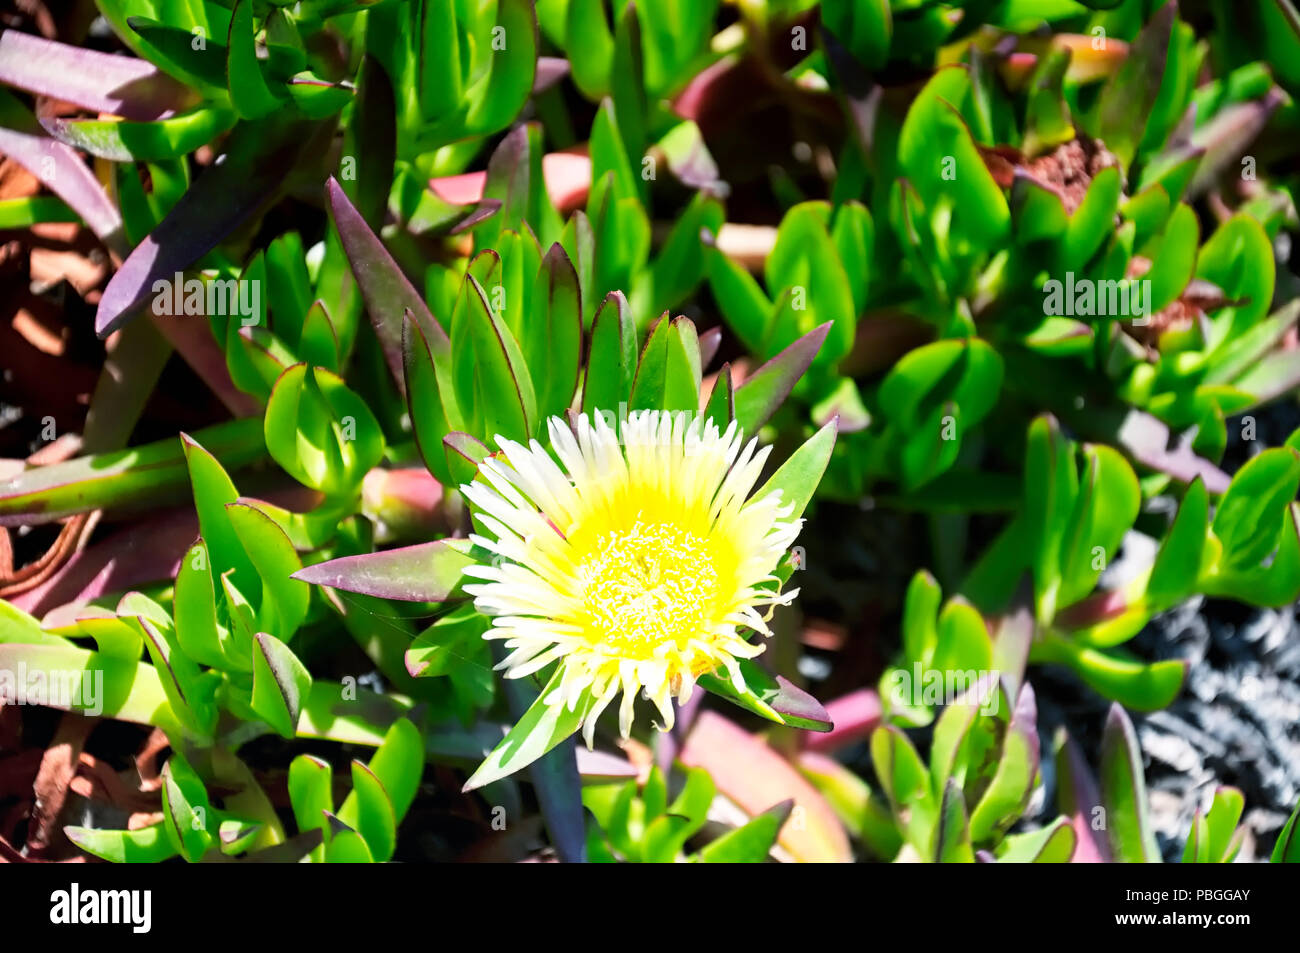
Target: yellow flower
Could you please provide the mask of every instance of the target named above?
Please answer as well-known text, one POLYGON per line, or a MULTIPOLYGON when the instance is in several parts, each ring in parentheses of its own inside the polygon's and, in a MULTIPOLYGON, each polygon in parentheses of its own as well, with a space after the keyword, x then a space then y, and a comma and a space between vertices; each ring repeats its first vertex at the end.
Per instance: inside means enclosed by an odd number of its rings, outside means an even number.
POLYGON ((685 413, 632 412, 618 433, 600 418, 577 417, 576 432, 558 417, 548 421, 551 444, 564 470, 536 440, 529 447, 498 437, 502 454, 483 461, 478 481, 461 488, 490 536, 473 536, 473 541, 501 558, 465 571, 483 582, 466 587, 480 610, 494 619, 484 638, 503 639, 510 653, 498 667, 517 679, 559 660, 559 679, 542 703, 548 706, 590 704, 582 726, 589 747, 597 718, 621 690, 620 733, 628 736, 637 692, 643 690, 661 714, 663 731, 674 722, 673 697, 685 703, 701 674, 724 668, 738 691, 746 691, 737 659, 758 656, 765 646, 747 641, 747 630, 771 635, 760 609, 790 602, 798 590, 780 594, 774 571, 797 536, 803 520, 791 520, 778 491, 747 500, 770 450, 744 440, 733 422, 723 434, 715 424, 685 413))

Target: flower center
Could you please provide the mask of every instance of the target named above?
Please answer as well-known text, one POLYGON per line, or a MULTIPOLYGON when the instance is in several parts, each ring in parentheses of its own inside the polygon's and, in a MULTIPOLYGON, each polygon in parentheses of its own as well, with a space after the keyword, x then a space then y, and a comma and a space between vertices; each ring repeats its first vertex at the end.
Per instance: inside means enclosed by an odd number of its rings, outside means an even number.
POLYGON ((690 638, 706 638, 712 627, 719 588, 718 571, 707 540, 674 524, 637 522, 627 529, 607 532, 597 539, 590 556, 582 562, 579 572, 587 615, 585 628, 590 641, 634 657, 651 658, 656 647, 672 642, 682 649, 690 638))

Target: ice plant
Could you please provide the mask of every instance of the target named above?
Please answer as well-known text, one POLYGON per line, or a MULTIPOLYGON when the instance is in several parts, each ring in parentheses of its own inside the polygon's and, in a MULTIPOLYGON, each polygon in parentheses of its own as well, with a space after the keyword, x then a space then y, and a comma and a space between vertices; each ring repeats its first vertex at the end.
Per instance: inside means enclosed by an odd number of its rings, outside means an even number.
POLYGON ((622 692, 618 725, 623 738, 630 734, 636 692, 643 690, 659 711, 663 731, 674 724, 673 698, 686 702, 700 674, 724 669, 739 693, 747 689, 737 660, 760 655, 764 644, 749 642, 750 632, 771 635, 763 613, 791 600, 798 590, 781 593, 775 570, 803 525, 778 490, 750 496, 771 449, 746 440, 734 421, 725 428, 685 412, 636 411, 616 430, 600 416, 579 415, 574 429, 555 416, 548 421, 550 440, 563 470, 536 439, 528 446, 497 437, 502 454, 480 464, 480 479, 462 488, 486 534, 470 538, 501 559, 464 571, 483 582, 465 587, 480 610, 494 619, 484 638, 504 640, 511 653, 498 665, 510 679, 529 675, 558 660, 558 678, 542 702, 582 712, 581 727, 590 748, 597 717, 622 692))

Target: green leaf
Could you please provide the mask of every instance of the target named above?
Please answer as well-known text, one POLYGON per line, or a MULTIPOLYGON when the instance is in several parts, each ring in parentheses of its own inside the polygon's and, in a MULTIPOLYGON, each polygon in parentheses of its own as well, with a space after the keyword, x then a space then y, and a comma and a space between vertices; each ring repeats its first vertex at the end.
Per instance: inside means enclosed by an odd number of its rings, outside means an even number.
POLYGON ((821 364, 830 364, 847 354, 852 346, 856 329, 856 314, 848 275, 828 230, 830 206, 823 202, 807 202, 795 206, 784 217, 778 230, 777 240, 765 262, 765 279, 769 291, 791 290, 795 318, 794 326, 788 329, 780 323, 770 329, 763 353, 784 347, 800 335, 812 331, 814 327, 829 322, 831 327, 816 361, 821 364))
POLYGON ((52 136, 60 141, 98 157, 117 162, 148 162, 183 158, 232 128, 237 118, 235 111, 217 106, 200 106, 168 118, 154 121, 47 118, 44 124, 52 136))
POLYGON ((732 383, 731 368, 729 363, 723 365, 715 377, 713 388, 703 412, 703 417, 712 422, 723 432, 735 417, 735 390, 732 383))
POLYGON ((561 673, 557 671, 535 701, 469 779, 462 791, 470 791, 510 775, 529 765, 576 732, 594 701, 588 692, 571 711, 567 705, 547 705, 544 700, 556 689, 561 673))
POLYGON ((974 863, 974 855, 971 845, 971 835, 966 813, 963 790, 953 778, 948 780, 940 802, 939 822, 935 835, 934 861, 941 863, 974 863))
POLYGON ((1060 578, 1059 554, 1077 492, 1077 475, 1069 446, 1054 418, 1041 415, 1031 423, 1026 453, 1024 523, 1034 576, 1037 615, 1040 622, 1049 621, 1055 614, 1060 578))
POLYGON ((267 449, 278 463, 299 482, 334 497, 353 495, 359 491, 361 479, 383 456, 384 443, 379 424, 365 400, 349 389, 339 376, 329 371, 298 363, 285 371, 277 381, 267 406, 264 423, 267 449))
POLYGON ((1297 805, 1280 833, 1271 856, 1271 863, 1300 863, 1300 801, 1297 805))
POLYGON ((761 354, 770 331, 770 319, 774 306, 751 274, 716 248, 707 251, 708 277, 711 292, 728 325, 750 353, 761 354))
POLYGON ((794 800, 786 800, 774 806, 742 826, 726 833, 701 849, 696 857, 699 863, 761 863, 767 858, 794 806, 794 800))
POLYGON ((672 320, 667 341, 662 409, 686 412, 694 416, 699 410, 702 373, 699 339, 693 322, 683 316, 672 320))
POLYGON ((1194 591, 1200 572, 1209 524, 1209 495, 1199 475, 1188 487, 1174 520, 1157 553, 1146 588, 1146 598, 1150 606, 1158 611, 1176 604, 1194 591))
POLYGON ((1141 501, 1141 493, 1136 475, 1120 453, 1106 445, 1084 447, 1085 460, 1069 525, 1063 538, 1060 562, 1061 585, 1057 598, 1059 606, 1069 606, 1092 591, 1104 567, 1117 557, 1121 541, 1136 519, 1141 501))
POLYGON ((1200 242, 1200 224, 1194 210, 1183 202, 1175 206, 1157 246, 1149 250, 1152 266, 1143 278, 1150 282, 1150 312, 1154 314, 1165 308, 1181 295, 1194 274, 1200 242))
POLYGON ((657 322, 646 339, 639 358, 628 404, 628 410, 659 409, 663 407, 669 340, 672 323, 665 312, 657 322))
POLYGON ((264 629, 286 640, 290 638, 306 618, 310 596, 310 587, 304 582, 291 578, 292 574, 302 569, 302 562, 288 536, 271 517, 252 501, 242 498, 226 507, 231 525, 253 562, 262 582, 262 596, 258 611, 258 623, 264 629))
POLYGON ((462 67, 458 37, 459 24, 454 0, 425 0, 417 6, 419 57, 419 103, 422 115, 427 121, 436 121, 453 112, 462 102, 462 67))
POLYGON ((969 92, 970 81, 965 67, 953 67, 937 71, 910 107, 900 132, 898 154, 900 167, 928 211, 950 206, 953 212, 949 229, 957 255, 999 247, 1009 234, 1010 214, 1005 196, 990 173, 960 112, 954 106, 959 97, 969 92))
POLYGON ((887 0, 825 0, 821 5, 823 23, 866 69, 874 70, 883 65, 888 57, 893 29, 891 5, 887 0))
POLYGON ((1093 178, 1081 203, 1071 217, 1061 248, 1061 271, 1080 271, 1115 231, 1114 221, 1121 193, 1121 182, 1119 168, 1111 166, 1104 169, 1093 178))
POLYGON ((119 615, 133 617, 144 632, 144 643, 174 713, 188 731, 201 739, 209 737, 215 726, 218 712, 213 700, 216 686, 215 675, 203 675, 195 663, 182 652, 169 619, 157 604, 138 593, 128 593, 118 607, 119 615), (152 608, 158 608, 162 618, 134 614, 141 611, 140 603, 147 603, 152 608))
POLYGON ((256 570, 231 526, 226 509, 227 505, 240 498, 232 482, 216 457, 183 432, 181 438, 189 471, 200 528, 200 534, 205 541, 212 560, 214 575, 221 576, 233 571, 232 582, 237 588, 253 591, 256 578, 256 570))
POLYGON ((216 668, 225 668, 230 662, 217 621, 216 604, 210 562, 206 545, 200 537, 183 557, 175 584, 173 605, 177 639, 184 653, 201 664, 216 668))
POLYGON ((760 489, 753 494, 753 498, 759 499, 774 491, 780 490, 782 507, 791 506, 793 511, 784 519, 798 519, 807 506, 828 464, 837 434, 837 424, 833 421, 819 430, 792 454, 760 489))
POLYGON ((325 856, 327 863, 373 863, 374 859, 365 840, 359 833, 345 825, 332 815, 327 815, 332 832, 326 845, 325 856))
POLYGON ((1059 647, 1063 661, 1076 671, 1085 682, 1105 697, 1137 710, 1152 711, 1168 706, 1181 690, 1187 671, 1186 663, 1182 659, 1145 663, 1117 650, 1106 651, 1077 644, 1072 640, 1060 640, 1059 647))
POLYGON ((930 784, 929 774, 911 742, 897 729, 892 726, 881 726, 872 733, 870 744, 872 762, 878 779, 896 814, 915 802, 929 796, 930 784))
POLYGON ((351 766, 353 789, 338 815, 339 820, 355 829, 365 842, 371 857, 377 862, 385 862, 391 859, 396 846, 396 831, 397 821, 392 803, 381 782, 369 768, 354 759, 351 766))
POLYGON ((713 672, 698 675, 698 686, 766 719, 791 727, 823 732, 832 730, 833 725, 825 709, 811 696, 780 676, 774 677, 752 660, 740 659, 738 663, 745 685, 745 691, 740 691, 732 679, 713 672))
POLYGON ((369 769, 381 784, 391 802, 395 816, 400 821, 409 809, 418 791, 424 764, 424 746, 421 734, 412 721, 403 717, 395 721, 369 763, 369 769))
POLYGON ((440 380, 438 369, 423 332, 408 311, 403 323, 402 351, 407 404, 417 447, 427 468, 445 486, 457 482, 448 467, 447 458, 442 448, 444 439, 453 431, 451 416, 459 417, 448 373, 440 380))
POLYGON ((1210 810, 1204 816, 1198 808, 1184 852, 1183 862, 1210 863, 1227 863, 1233 860, 1240 846, 1240 838, 1234 837, 1244 808, 1244 797, 1238 789, 1227 787, 1219 787, 1215 791, 1210 810))
POLYGON ((1073 855, 1077 841, 1076 835, 1067 818, 1059 816, 1055 821, 1039 830, 1005 837, 995 850, 998 861, 1006 863, 1067 863, 1073 855))
POLYGON ((938 617, 935 649, 929 666, 939 672, 984 672, 990 669, 992 659, 993 647, 988 628, 982 615, 961 597, 955 597, 946 604, 938 617))
POLYGON ((266 82, 256 53, 252 7, 252 0, 236 0, 231 19, 228 38, 227 79, 231 100, 241 117, 248 119, 258 119, 269 115, 281 107, 281 103, 266 82))
POLYGON ((471 481, 478 475, 480 463, 493 454, 489 447, 469 434, 453 432, 443 438, 443 445, 448 467, 454 483, 462 485, 471 481))
POLYGON ((586 97, 596 101, 609 93, 611 88, 611 76, 615 51, 614 40, 606 17, 602 0, 568 0, 564 47, 569 55, 571 73, 575 84, 586 97))
MULTIPOLYGON (((289 767, 288 786, 290 801, 299 833, 326 829, 325 813, 333 811, 332 771, 328 762, 314 756, 303 754, 294 758, 289 767)), ((324 858, 324 844, 312 851, 313 860, 319 860, 324 858)))
POLYGON ((1102 803, 1106 813, 1107 832, 1117 861, 1146 863, 1159 862, 1161 858, 1148 813, 1147 794, 1143 775, 1140 749, 1131 722, 1121 707, 1117 704, 1111 706, 1103 735, 1100 776, 1102 803))
POLYGON ((928 571, 920 570, 912 579, 905 595, 902 626, 904 656, 907 661, 929 664, 938 641, 936 621, 942 596, 940 586, 928 571))
POLYGON ((637 371, 637 347, 636 334, 627 301, 621 292, 611 292, 599 308, 593 322, 582 405, 583 412, 589 414, 599 411, 616 412, 630 400, 634 378, 637 371))
POLYGON ((1289 448, 1271 448, 1248 460, 1234 476, 1216 511, 1212 526, 1215 536, 1223 543, 1224 559, 1229 567, 1253 567, 1276 548, 1279 531, 1279 515, 1295 499, 1300 483, 1300 454, 1289 448))
POLYGON ((670 863, 680 854, 687 840, 702 828, 707 819, 707 813, 716 793, 715 787, 707 771, 700 768, 692 768, 687 771, 686 782, 681 792, 666 812, 655 817, 649 824, 642 842, 642 863, 670 863))
POLYGON ((162 798, 165 830, 173 848, 189 862, 198 862, 213 844, 213 836, 209 829, 210 816, 216 817, 202 782, 194 771, 180 755, 173 752, 162 772, 162 798))
POLYGON ((1223 343, 1237 340, 1266 315, 1271 305, 1275 283, 1275 264, 1271 243, 1261 225, 1252 217, 1240 213, 1222 223, 1201 248, 1196 268, 1196 277, 1217 285, 1229 300, 1245 300, 1241 305, 1230 305, 1218 310, 1210 320, 1211 329, 1206 350, 1213 351, 1223 343))
POLYGON ((165 831, 165 821, 138 830, 106 830, 74 826, 63 827, 64 833, 81 850, 112 863, 158 863, 175 856, 179 852, 165 831))
POLYGON ((1006 730, 999 760, 994 775, 970 815, 970 838, 975 843, 984 842, 1008 827, 1018 818, 1033 790, 1039 762, 1036 714, 1032 690, 1025 684, 1016 703, 1016 710, 1006 730))
POLYGON ((532 295, 532 307, 523 328, 519 343, 536 387, 539 420, 562 415, 570 406, 577 388, 581 357, 583 323, 578 274, 560 243, 554 243, 543 259, 532 295))
POLYGON ((1171 33, 1177 13, 1177 5, 1165 4, 1157 10, 1133 43, 1118 70, 1113 73, 1101 93, 1098 103, 1098 135, 1126 169, 1132 163, 1160 89, 1165 72, 1171 33))
POLYGON ((879 400, 882 412, 906 431, 920 429, 944 402, 951 400, 960 408, 963 419, 969 427, 979 422, 991 410, 999 395, 1003 373, 1002 357, 989 345, 978 338, 939 341, 912 350, 895 365, 880 387, 879 400))
POLYGON ((258 633, 255 637, 252 707, 269 725, 286 738, 294 737, 301 709, 312 684, 310 673, 285 644, 270 634, 258 633))

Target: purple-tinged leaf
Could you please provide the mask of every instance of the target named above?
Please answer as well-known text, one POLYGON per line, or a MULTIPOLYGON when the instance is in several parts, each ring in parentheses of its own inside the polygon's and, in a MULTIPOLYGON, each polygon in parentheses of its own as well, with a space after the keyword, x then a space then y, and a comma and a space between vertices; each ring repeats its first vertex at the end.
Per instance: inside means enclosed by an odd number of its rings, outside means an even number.
POLYGON ((443 602, 456 591, 464 568, 476 562, 469 554, 468 540, 443 539, 438 541, 372 553, 343 557, 309 566, 293 574, 293 578, 317 585, 389 599, 416 602, 443 602))
POLYGON ((699 334, 700 359, 701 367, 707 369, 717 354, 720 346, 722 335, 722 328, 718 326, 709 329, 699 334))
POLYGON ((560 57, 539 56, 537 60, 536 71, 532 90, 533 96, 544 91, 562 80, 570 71, 569 63, 567 59, 560 57))
MULTIPOLYGON (((1018 698, 1034 635, 1034 622, 1032 613, 1025 602, 1000 619, 993 643, 992 669, 1000 673, 1002 685, 1008 698, 1018 698)), ((1032 595, 1025 592, 1025 600, 1031 599, 1032 595)))
POLYGON ((125 254, 127 247, 121 216, 92 172, 73 149, 47 136, 34 117, 7 91, 0 89, 0 153, 7 155, 41 181, 72 208, 109 250, 120 255, 125 254))
POLYGON ((145 60, 74 47, 7 29, 0 36, 0 83, 33 93, 72 103, 89 111, 110 114, 133 120, 151 120, 161 118, 194 105, 199 99, 192 90, 161 72, 145 60))
POLYGON ((129 256, 104 291, 96 316, 96 332, 103 338, 131 317, 150 299, 156 281, 171 279, 212 249, 274 196, 285 180, 285 170, 293 167, 299 155, 308 150, 315 138, 311 124, 270 120, 239 125, 232 134, 227 151, 195 181, 162 221, 129 256))
MULTIPOLYGON (((0 526, 30 525, 55 521, 73 514, 130 505, 158 505, 172 495, 177 503, 188 496, 188 477, 180 442, 171 437, 151 444, 120 451, 86 455, 47 466, 30 468, 0 483, 0 526)), ((232 470, 265 457, 265 446, 259 420, 252 418, 215 425, 200 432, 204 442, 232 470)))
POLYGON ((1115 434, 1116 440, 1138 463, 1167 474, 1189 485, 1197 476, 1201 477, 1207 489, 1215 495, 1225 492, 1230 481, 1226 473, 1192 451, 1190 441, 1183 441, 1170 450, 1170 432, 1168 426, 1153 416, 1138 410, 1130 410, 1121 421, 1115 434))
POLYGON ((1150 818, 1140 747, 1131 721, 1121 706, 1115 702, 1109 710, 1103 734, 1101 753, 1101 796, 1106 815, 1106 829, 1115 857, 1121 862, 1159 862, 1161 857, 1150 818))
POLYGON ((778 408, 813 361, 834 322, 826 322, 798 339, 756 370, 735 392, 735 415, 745 434, 754 434, 778 408))
POLYGON ((349 200, 339 183, 332 176, 327 185, 328 199, 333 219, 387 362, 399 389, 404 393, 402 322, 405 312, 410 311, 434 356, 449 350, 450 343, 446 333, 430 312, 423 298, 412 285, 382 243, 349 200))
POLYGON ((1107 863, 1111 861, 1110 847, 1103 831, 1096 830, 1093 825, 1100 809, 1100 794, 1096 780, 1077 745, 1063 728, 1058 731, 1055 741, 1058 799, 1058 808, 1068 817, 1077 837, 1077 844, 1071 863, 1107 863))
POLYGON ((1190 146, 1194 149, 1204 149, 1204 154, 1188 188, 1189 197, 1196 198, 1205 192, 1221 174, 1241 157, 1264 128, 1275 111, 1289 98, 1280 87, 1275 86, 1260 100, 1227 106, 1190 136, 1190 146))
POLYGON ((1144 127, 1161 88, 1166 68, 1171 33, 1177 16, 1177 4, 1171 0, 1154 14, 1130 46, 1124 62, 1111 75, 1098 99, 1098 116, 1100 137, 1126 168, 1132 162, 1143 134, 1144 127))
POLYGON ((746 693, 741 693, 730 678, 716 673, 708 673, 700 676, 698 682, 700 687, 754 713, 770 718, 774 711, 785 725, 820 732, 830 732, 834 725, 827 710, 812 696, 778 674, 775 678, 753 661, 740 659, 739 664, 746 686, 746 693))

